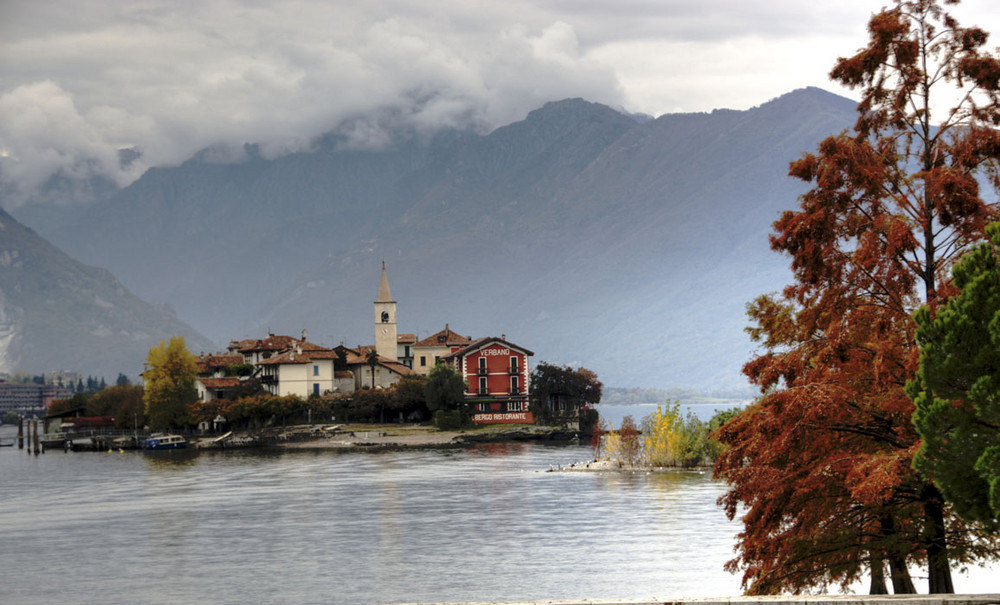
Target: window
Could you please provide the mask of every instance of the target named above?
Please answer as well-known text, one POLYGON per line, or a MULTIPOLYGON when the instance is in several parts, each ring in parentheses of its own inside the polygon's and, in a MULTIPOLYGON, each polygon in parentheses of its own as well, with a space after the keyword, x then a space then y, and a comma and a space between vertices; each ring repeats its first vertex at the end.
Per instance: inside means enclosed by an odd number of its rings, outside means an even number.
POLYGON ((434 360, 435 365, 437 365, 440 361, 440 357, 435 355, 434 360))
POLYGON ((510 368, 512 373, 517 373, 518 371, 518 358, 515 356, 511 356, 510 359, 510 368))
POLYGON ((420 359, 420 365, 421 367, 425 367, 426 365, 426 356, 421 356, 420 359))
POLYGON ((488 390, 487 389, 487 377, 479 377, 479 394, 487 394, 488 390))
POLYGON ((519 393, 519 376, 515 375, 510 376, 510 393, 515 394, 519 393))
POLYGON ((483 355, 478 358, 478 374, 483 375, 487 374, 486 359, 483 355))
POLYGON ((507 403, 507 412, 519 412, 523 411, 523 402, 519 401, 512 401, 507 403))
POLYGON ((319 374, 319 366, 317 365, 313 365, 313 376, 318 376, 319 374))
POLYGON ((383 311, 381 314, 381 319, 382 323, 388 323, 390 319, 390 315, 387 311, 383 311))
POLYGON ((313 386, 313 394, 318 396, 320 393, 320 386, 318 383, 314 383, 313 386))

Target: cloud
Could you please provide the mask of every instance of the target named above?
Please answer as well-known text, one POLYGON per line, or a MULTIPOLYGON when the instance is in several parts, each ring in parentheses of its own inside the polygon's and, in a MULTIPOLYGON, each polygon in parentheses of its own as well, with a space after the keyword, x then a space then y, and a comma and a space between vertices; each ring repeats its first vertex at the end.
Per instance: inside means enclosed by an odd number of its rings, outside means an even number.
POLYGON ((531 25, 487 21, 463 8, 443 17, 418 13, 413 3, 391 2, 376 6, 313 2, 258 3, 253 1, 215 0, 207 2, 125 3, 115 12, 102 2, 81 2, 63 7, 82 13, 80 22, 56 17, 49 7, 15 1, 0 35, 0 150, 0 178, 6 207, 22 204, 53 172, 75 177, 94 172, 125 185, 150 166, 177 164, 202 148, 217 146, 241 149, 244 142, 257 142, 264 154, 275 155, 306 148, 315 137, 346 122, 369 143, 379 140, 378 123, 358 124, 364 117, 391 114, 417 129, 470 125, 486 130, 518 119, 546 101, 575 95, 619 105, 622 100, 613 69, 581 54, 572 25, 556 21, 531 25), (141 148, 143 156, 126 170, 117 165, 118 149, 141 148))
MULTIPOLYGON (((848 54, 865 43, 864 25, 873 7, 868 0, 805 4, 799 0, 619 0, 442 0, 432 3, 415 0, 344 1, 176 0, 107 2, 103 0, 6 0, 0 8, 0 203, 9 208, 27 202, 51 174, 76 178, 99 174, 123 186, 152 166, 178 164, 205 147, 238 156, 246 142, 258 143, 262 153, 272 156, 308 148, 317 135, 341 127, 359 147, 384 144, 387 127, 403 125, 427 131, 442 126, 470 126, 486 131, 519 119, 547 101, 576 96, 655 115, 670 111, 698 111, 721 107, 746 108, 807 84, 822 86, 837 54, 848 54), (143 155, 123 169, 116 158, 121 148, 140 149, 143 155)), ((987 0, 969 0, 956 8, 967 8, 997 16, 987 0)))

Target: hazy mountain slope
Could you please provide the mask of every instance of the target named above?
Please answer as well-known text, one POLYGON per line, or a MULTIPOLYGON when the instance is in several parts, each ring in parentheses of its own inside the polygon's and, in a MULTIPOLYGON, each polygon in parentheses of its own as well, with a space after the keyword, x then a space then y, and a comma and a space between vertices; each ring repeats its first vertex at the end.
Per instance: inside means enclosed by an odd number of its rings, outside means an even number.
POLYGON ((114 379, 118 372, 137 378, 148 349, 163 339, 178 334, 185 335, 191 348, 204 349, 211 344, 167 309, 150 305, 138 299, 107 271, 82 264, 72 259, 0 209, 0 371, 7 372, 22 370, 38 373, 60 369, 73 370, 114 379))
MULTIPOLYGON (((295 321, 352 308, 360 318, 374 295, 371 275, 380 258, 388 258, 394 294, 400 302, 400 322, 428 332, 446 323, 473 334, 505 332, 552 362, 578 362, 594 368, 612 384, 726 386, 740 383, 739 371, 751 348, 744 334, 746 302, 766 291, 778 289, 788 280, 786 260, 768 250, 767 233, 780 211, 794 206, 803 185, 786 177, 788 162, 851 123, 854 103, 817 90, 805 89, 750 111, 668 116, 621 131, 576 171, 560 172, 539 153, 524 162, 555 173, 559 187, 536 196, 530 187, 504 189, 492 181, 481 188, 465 187, 462 198, 435 207, 432 200, 410 213, 369 247, 319 264, 298 281, 311 286, 277 296, 261 325, 295 327, 295 321)), ((334 326, 332 333, 352 341, 371 338, 364 319, 352 330, 334 326)), ((598 115, 606 108, 590 106, 598 115)), ((479 145, 494 144, 487 136, 479 145)))
POLYGON ((296 154, 270 161, 253 156, 239 164, 218 164, 200 156, 177 168, 155 170, 52 237, 82 259, 109 267, 146 299, 168 301, 183 316, 219 342, 272 330, 294 334, 307 327, 314 341, 357 344, 372 340, 371 319, 381 260, 387 261, 393 294, 399 302, 400 330, 426 335, 448 324, 470 336, 506 333, 510 339, 536 351, 539 359, 590 366, 610 385, 722 387, 743 383, 738 371, 751 349, 743 332, 745 303, 762 292, 778 289, 788 280, 786 260, 768 250, 767 235, 780 210, 793 207, 804 186, 786 177, 788 162, 853 122, 854 102, 814 89, 804 89, 750 110, 674 115, 644 121, 576 98, 545 105, 522 121, 483 135, 447 131, 430 139, 401 135, 391 151, 359 151, 342 148, 335 136, 324 139, 317 152, 296 154))

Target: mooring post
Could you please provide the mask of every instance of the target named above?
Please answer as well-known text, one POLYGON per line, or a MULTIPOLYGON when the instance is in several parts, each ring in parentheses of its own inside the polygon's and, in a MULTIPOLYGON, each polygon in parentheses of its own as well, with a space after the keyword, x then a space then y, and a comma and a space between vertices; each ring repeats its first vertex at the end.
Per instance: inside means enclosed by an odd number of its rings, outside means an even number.
POLYGON ((38 433, 38 420, 36 417, 33 422, 33 434, 34 452, 36 456, 41 453, 40 450, 40 441, 38 433))
POLYGON ((18 426, 18 445, 19 449, 24 449, 24 417, 20 415, 18 426))

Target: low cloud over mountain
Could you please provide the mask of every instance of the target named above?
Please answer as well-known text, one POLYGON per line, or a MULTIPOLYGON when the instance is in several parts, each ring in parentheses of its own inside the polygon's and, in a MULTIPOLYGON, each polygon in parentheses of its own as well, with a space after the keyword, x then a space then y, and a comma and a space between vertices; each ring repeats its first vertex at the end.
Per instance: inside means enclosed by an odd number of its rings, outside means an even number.
POLYGON ((242 159, 222 161, 208 150, 175 168, 154 168, 112 197, 80 211, 33 206, 20 209, 17 216, 84 261, 110 269, 142 298, 170 304, 183 318, 218 343, 271 331, 295 334, 305 327, 317 342, 357 344, 372 341, 372 309, 382 260, 386 261, 399 312, 400 330, 427 335, 445 326, 471 336, 501 335, 536 351, 538 360, 592 367, 611 386, 719 388, 743 385, 739 370, 752 348, 744 332, 744 303, 789 281, 786 260, 768 250, 767 234, 780 211, 794 206, 804 186, 786 177, 788 162, 853 122, 854 103, 817 89, 803 89, 749 110, 638 118, 579 98, 546 104, 519 121, 486 134, 455 128, 431 132, 410 128, 387 130, 381 145, 367 148, 345 129, 311 142, 311 151, 270 158, 254 145, 245 146, 242 159))

